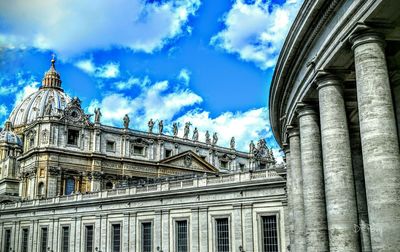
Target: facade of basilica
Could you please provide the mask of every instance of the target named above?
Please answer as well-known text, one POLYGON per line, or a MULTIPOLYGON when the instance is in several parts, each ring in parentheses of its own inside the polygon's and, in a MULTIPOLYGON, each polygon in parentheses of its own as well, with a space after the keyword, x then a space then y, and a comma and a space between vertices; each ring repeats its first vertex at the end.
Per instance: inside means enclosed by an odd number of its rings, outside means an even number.
POLYGON ((282 251, 285 247, 285 170, 277 166, 274 156, 264 140, 249 144, 249 152, 237 151, 233 137, 228 148, 219 146, 217 133, 206 132, 205 142, 199 141, 199 131, 188 122, 184 126, 183 133, 179 134, 178 125, 174 123, 172 136, 164 132, 163 120, 156 124, 152 119, 148 123, 148 131, 144 132, 130 129, 130 120, 128 115, 121 119, 123 129, 101 124, 101 109, 96 109, 93 116, 85 113, 78 98, 70 98, 62 89, 60 74, 56 71, 54 58, 50 68, 45 74, 40 89, 26 98, 14 108, 0 134, 0 201, 0 251, 144 251, 282 251))

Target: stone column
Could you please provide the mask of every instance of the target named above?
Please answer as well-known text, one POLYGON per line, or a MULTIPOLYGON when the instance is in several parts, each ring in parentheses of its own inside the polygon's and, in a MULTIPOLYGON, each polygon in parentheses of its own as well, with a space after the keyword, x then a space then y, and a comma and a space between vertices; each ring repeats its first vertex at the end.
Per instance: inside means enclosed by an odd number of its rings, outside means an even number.
POLYGON ((288 136, 290 149, 290 168, 292 180, 292 188, 293 210, 292 208, 293 216, 293 226, 294 232, 293 239, 293 243, 291 246, 291 251, 299 252, 306 251, 305 244, 305 235, 304 216, 303 193, 303 181, 301 167, 300 135, 299 130, 294 128, 290 128, 288 132, 288 136))
POLYGON ((293 200, 293 191, 292 186, 293 180, 292 175, 292 171, 290 167, 290 150, 289 146, 284 146, 285 160, 287 169, 286 170, 287 183, 286 187, 287 197, 287 205, 284 209, 285 213, 285 216, 286 238, 287 247, 290 249, 294 248, 294 229, 293 200))
POLYGON ((154 213, 154 232, 153 230, 154 238, 153 242, 154 248, 160 247, 158 248, 162 249, 162 239, 161 241, 162 235, 162 211, 160 210, 156 210, 154 213))
POLYGON ((191 244, 190 244, 192 252, 199 252, 199 241, 200 243, 199 236, 199 209, 197 208, 192 208, 191 211, 191 219, 190 221, 191 225, 189 225, 191 238, 191 244))
POLYGON ((318 251, 320 252, 329 250, 327 227, 323 171, 322 164, 321 141, 318 118, 318 116, 314 109, 308 106, 303 106, 299 112, 300 137, 301 155, 301 161, 303 184, 304 216, 305 224, 305 229, 306 245, 307 251, 318 251))
POLYGON ((367 32, 352 38, 355 61, 358 106, 365 179, 371 237, 372 251, 397 251, 400 245, 400 160, 398 139, 391 92, 384 50, 385 42, 379 34, 367 32))
POLYGON ((349 135, 343 93, 342 82, 333 76, 326 76, 318 81, 319 106, 320 112, 321 136, 323 155, 323 163, 325 188, 326 206, 329 236, 329 243, 330 251, 359 251, 358 235, 354 231, 354 227, 358 224, 357 217, 357 208, 356 203, 349 135))
POLYGON ((130 214, 126 212, 125 211, 123 219, 122 232, 121 236, 122 238, 122 251, 129 251, 129 242, 130 242, 129 238, 130 228, 129 224, 130 220, 130 214))
POLYGON ((361 142, 359 128, 360 127, 350 126, 349 130, 350 136, 350 140, 353 170, 354 178, 356 193, 356 198, 358 214, 358 224, 355 229, 355 230, 359 235, 361 247, 361 251, 366 252, 371 252, 371 246, 369 225, 367 201, 366 197, 364 176, 363 163, 361 148, 361 142))
POLYGON ((134 213, 130 213, 129 230, 129 252, 135 252, 136 250, 136 236, 137 238, 136 221, 137 217, 135 216, 138 214, 134 213))
POLYGON ((200 208, 199 211, 199 224, 200 228, 199 232, 200 244, 200 252, 207 252, 208 250, 208 243, 209 239, 208 234, 208 209, 206 208, 200 208))
MULTIPOLYGON (((243 232, 243 249, 248 252, 253 252, 254 245, 253 244, 254 235, 253 220, 253 209, 252 204, 243 204, 242 207, 242 212, 243 232)), ((233 249, 237 249, 239 248, 235 248, 233 249)))
POLYGON ((165 209, 163 210, 162 211, 162 248, 163 252, 169 252, 170 250, 170 241, 172 244, 172 239, 173 239, 175 235, 174 233, 170 233, 170 225, 173 225, 173 223, 170 223, 170 216, 169 210, 165 209))
POLYGON ((241 245, 243 248, 243 240, 242 213, 242 204, 235 204, 233 205, 232 222, 232 227, 233 243, 233 249, 231 250, 236 251, 241 245))

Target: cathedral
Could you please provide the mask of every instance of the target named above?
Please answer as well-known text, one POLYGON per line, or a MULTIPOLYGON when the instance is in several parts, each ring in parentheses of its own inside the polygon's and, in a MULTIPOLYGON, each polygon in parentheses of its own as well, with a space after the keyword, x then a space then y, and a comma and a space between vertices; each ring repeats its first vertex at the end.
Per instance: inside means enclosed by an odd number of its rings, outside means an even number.
POLYGON ((206 131, 205 142, 199 141, 199 131, 188 122, 184 126, 183 132, 179 132, 178 125, 174 122, 172 135, 164 131, 163 121, 148 121, 148 131, 131 130, 129 114, 121 118, 122 128, 105 125, 101 122, 101 108, 96 108, 93 115, 85 113, 78 97, 71 98, 63 91, 61 78, 52 59, 50 68, 44 75, 41 87, 14 108, 0 134, 0 251, 104 251, 143 251, 180 251, 282 251, 285 247, 285 214, 286 202, 285 179, 286 173, 283 165, 277 165, 271 150, 263 139, 249 143, 249 152, 243 152, 236 149, 234 136, 229 147, 218 146, 218 134, 206 131))

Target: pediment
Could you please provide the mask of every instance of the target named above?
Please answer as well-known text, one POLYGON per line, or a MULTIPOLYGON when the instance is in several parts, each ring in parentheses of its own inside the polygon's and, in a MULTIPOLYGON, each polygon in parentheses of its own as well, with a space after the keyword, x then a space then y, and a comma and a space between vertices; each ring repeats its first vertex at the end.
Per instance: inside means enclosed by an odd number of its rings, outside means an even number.
POLYGON ((160 161, 160 165, 182 168, 186 170, 191 170, 199 172, 219 172, 218 169, 213 166, 204 160, 195 153, 191 151, 187 151, 171 157, 170 157, 160 161))

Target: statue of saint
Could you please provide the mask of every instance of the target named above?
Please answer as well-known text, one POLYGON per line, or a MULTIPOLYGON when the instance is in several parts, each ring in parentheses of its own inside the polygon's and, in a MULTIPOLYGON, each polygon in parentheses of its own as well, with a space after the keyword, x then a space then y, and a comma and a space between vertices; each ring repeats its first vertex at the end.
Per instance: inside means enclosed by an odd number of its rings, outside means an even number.
POLYGON ((235 137, 232 137, 230 143, 230 145, 231 149, 235 149, 235 137))
POLYGON ((175 121, 175 123, 173 123, 173 134, 175 138, 178 134, 178 125, 175 121))
POLYGON ((159 134, 163 134, 163 120, 160 120, 158 125, 159 129, 159 134))
POLYGON ((51 101, 49 101, 45 109, 45 115, 50 116, 52 114, 53 106, 51 101))
POLYGON ((249 146, 249 153, 252 154, 254 153, 255 149, 255 145, 252 139, 249 146))
POLYGON ((206 142, 206 144, 211 144, 211 141, 209 131, 207 130, 205 134, 206 142))
POLYGON ((152 119, 150 119, 148 123, 149 133, 152 133, 154 125, 154 123, 152 119))
POLYGON ((97 108, 94 110, 95 116, 95 123, 98 124, 100 123, 100 119, 102 115, 100 109, 101 108, 97 108))
POLYGON ((213 145, 216 145, 218 141, 218 137, 216 131, 213 135, 213 143, 212 141, 213 145))
POLYGON ((198 141, 199 136, 197 127, 195 127, 193 134, 192 140, 197 141, 198 141))
POLYGON ((184 131, 184 138, 187 139, 188 139, 188 138, 190 131, 190 127, 191 123, 190 122, 186 122, 185 124, 184 131))
POLYGON ((124 128, 126 129, 130 128, 129 127, 130 120, 128 115, 126 114, 123 119, 124 124, 124 128))

